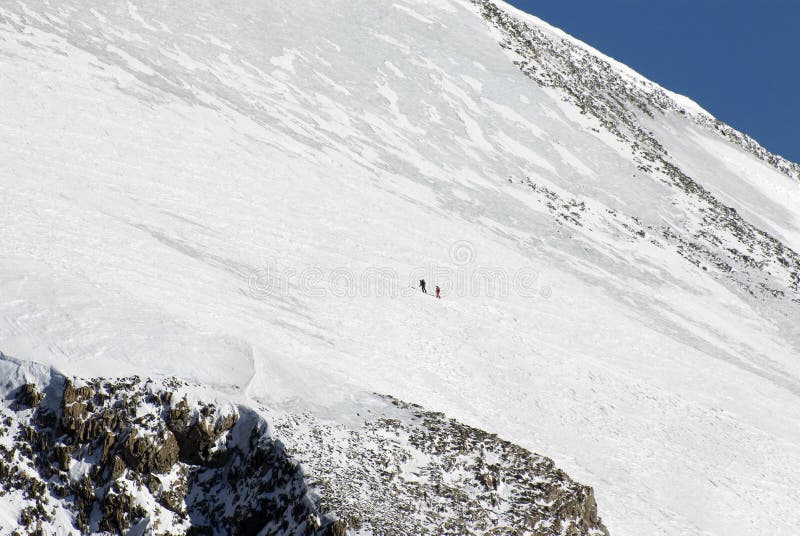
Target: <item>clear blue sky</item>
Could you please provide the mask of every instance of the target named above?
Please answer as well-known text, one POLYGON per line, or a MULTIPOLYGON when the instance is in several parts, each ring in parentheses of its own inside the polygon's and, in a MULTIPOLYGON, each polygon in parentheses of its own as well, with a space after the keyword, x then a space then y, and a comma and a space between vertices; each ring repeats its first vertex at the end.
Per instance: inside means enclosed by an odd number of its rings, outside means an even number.
POLYGON ((800 0, 506 0, 519 8, 533 14, 627 65, 660 85, 691 98, 719 119, 750 135, 769 150, 795 162, 800 162, 800 0))

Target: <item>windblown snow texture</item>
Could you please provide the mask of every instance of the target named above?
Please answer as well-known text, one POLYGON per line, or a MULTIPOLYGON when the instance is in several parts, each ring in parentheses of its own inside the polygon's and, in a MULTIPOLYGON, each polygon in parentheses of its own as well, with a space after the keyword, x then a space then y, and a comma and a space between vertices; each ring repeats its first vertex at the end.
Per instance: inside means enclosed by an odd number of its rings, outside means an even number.
MULTIPOLYGON (((469 430, 486 430, 527 451, 545 453, 572 478, 593 488, 602 521, 613 535, 793 535, 800 524, 800 291, 800 169, 700 109, 532 16, 486 0, 356 0, 271 2, 24 0, 0 7, 0 351, 56 369, 69 378, 177 377, 270 423, 293 417, 330 438, 341 425, 356 432, 386 407, 372 393, 389 395, 448 415, 469 430), (443 287, 443 300, 429 300, 411 289, 421 277, 443 287), (375 277, 395 275, 395 287, 378 293, 375 277)), ((317 452, 296 455, 312 471, 326 469, 317 452)))

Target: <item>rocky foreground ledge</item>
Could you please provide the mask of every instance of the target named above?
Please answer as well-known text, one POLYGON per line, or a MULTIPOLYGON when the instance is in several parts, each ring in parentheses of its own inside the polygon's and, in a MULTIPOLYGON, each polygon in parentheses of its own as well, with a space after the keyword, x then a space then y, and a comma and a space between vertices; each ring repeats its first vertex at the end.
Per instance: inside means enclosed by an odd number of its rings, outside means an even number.
POLYGON ((196 388, 173 379, 155 381, 138 378, 75 380, 2 358, 0 364, 3 398, 0 402, 0 534, 253 535, 333 535, 356 534, 405 535, 471 534, 596 536, 608 534, 598 516, 592 489, 574 482, 549 460, 479 430, 391 398, 384 398, 387 412, 356 427, 324 423, 309 415, 276 417, 271 428, 258 412, 241 406, 207 404, 193 398, 196 388))

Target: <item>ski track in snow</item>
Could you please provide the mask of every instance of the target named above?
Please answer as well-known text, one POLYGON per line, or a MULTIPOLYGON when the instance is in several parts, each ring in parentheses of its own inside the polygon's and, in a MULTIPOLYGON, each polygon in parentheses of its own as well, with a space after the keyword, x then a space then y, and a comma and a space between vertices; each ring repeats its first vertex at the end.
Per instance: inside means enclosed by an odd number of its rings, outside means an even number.
MULTIPOLYGON (((600 512, 613 535, 791 535, 800 527, 800 370, 796 307, 772 316, 676 256, 649 244, 613 239, 598 228, 578 234, 559 228, 516 179, 531 177, 539 184, 654 223, 682 217, 671 191, 656 181, 630 179, 638 169, 616 142, 590 130, 594 124, 552 91, 537 87, 514 67, 467 3, 434 1, 243 3, 232 6, 200 1, 191 14, 176 5, 133 2, 111 6, 71 0, 52 5, 31 1, 0 6, 0 351, 84 376, 175 375, 203 383, 231 396, 342 419, 354 418, 361 392, 383 392, 440 411, 555 459, 572 477, 595 487, 600 512), (457 269, 449 251, 459 241, 471 244, 476 259, 464 269, 500 268, 511 274, 532 269, 537 275, 534 297, 457 296, 434 301, 408 291, 399 296, 335 297, 330 288, 314 293, 289 276, 285 293, 254 293, 251 279, 270 267, 363 273, 376 266, 395 270, 404 289, 427 263, 457 269)), ((676 120, 654 125, 675 157, 715 193, 796 249, 800 246, 800 185, 694 125, 676 120)))

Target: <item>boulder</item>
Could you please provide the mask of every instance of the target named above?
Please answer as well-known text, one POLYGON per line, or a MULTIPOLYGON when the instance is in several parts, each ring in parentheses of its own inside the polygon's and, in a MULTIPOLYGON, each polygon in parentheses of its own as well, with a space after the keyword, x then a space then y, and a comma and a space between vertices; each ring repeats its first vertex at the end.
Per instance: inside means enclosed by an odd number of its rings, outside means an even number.
POLYGON ((37 406, 45 396, 38 390, 36 385, 31 383, 27 383, 20 388, 17 398, 17 400, 20 406, 25 407, 32 408, 37 406))
POLYGON ((178 461, 179 448, 174 434, 168 430, 164 431, 160 438, 150 438, 138 435, 136 430, 134 429, 123 445, 122 450, 123 457, 128 467, 141 474, 154 473, 159 474, 168 473, 178 461))

